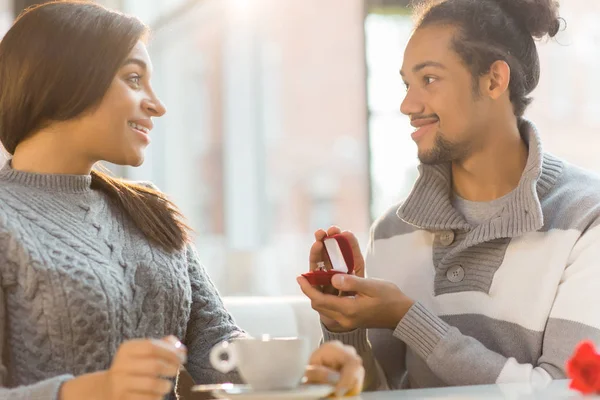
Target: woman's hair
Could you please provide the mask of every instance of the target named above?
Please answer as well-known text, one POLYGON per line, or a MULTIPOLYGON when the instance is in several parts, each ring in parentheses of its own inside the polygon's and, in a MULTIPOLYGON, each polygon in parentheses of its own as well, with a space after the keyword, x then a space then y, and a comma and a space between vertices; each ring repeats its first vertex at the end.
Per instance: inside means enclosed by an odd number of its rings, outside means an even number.
MULTIPOLYGON (((99 105, 118 71, 132 49, 139 40, 146 40, 148 28, 136 18, 124 15, 87 1, 57 1, 29 8, 20 15, 0 43, 0 140, 11 156, 20 142, 54 121, 70 120, 99 105)), ((164 194, 151 188, 112 177, 95 169, 92 173, 92 188, 101 190, 117 203, 150 241, 170 252, 182 249, 189 240, 189 230, 180 211, 164 194)))
POLYGON ((514 113, 517 117, 522 117, 526 108, 533 101, 528 95, 533 91, 539 82, 540 67, 538 53, 533 38, 541 39, 545 36, 553 37, 559 32, 561 19, 558 14, 559 3, 553 0, 424 0, 417 7, 417 28, 438 24, 445 24, 458 27, 458 33, 453 41, 453 46, 471 72, 475 81, 474 90, 478 92, 478 78, 487 72, 495 61, 502 60, 508 63, 511 72, 509 85, 510 99, 513 105, 514 113))

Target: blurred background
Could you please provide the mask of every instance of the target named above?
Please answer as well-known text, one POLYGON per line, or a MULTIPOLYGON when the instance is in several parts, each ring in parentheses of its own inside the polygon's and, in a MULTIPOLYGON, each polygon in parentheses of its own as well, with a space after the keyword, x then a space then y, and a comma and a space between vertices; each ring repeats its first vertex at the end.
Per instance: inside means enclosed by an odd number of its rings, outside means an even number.
MULTIPOLYGON (((398 73, 412 24, 408 1, 396 0, 105 0, 98 3, 136 15, 153 29, 150 51, 154 66, 153 85, 168 109, 166 116, 157 120, 144 166, 136 168, 113 167, 115 175, 153 181, 179 204, 197 233, 196 242, 203 261, 223 296, 284 296, 300 294, 294 277, 308 269, 308 252, 314 230, 334 224, 357 233, 364 250, 372 220, 408 194, 417 175, 416 147, 410 138, 411 128, 406 118, 398 110, 405 91, 398 73)), ((534 93, 535 101, 526 114, 539 126, 547 150, 585 168, 600 171, 600 159, 596 146, 600 144, 600 75, 597 71, 600 58, 600 3, 581 0, 562 0, 561 12, 569 27, 554 40, 539 42, 542 70, 541 83, 534 93)), ((21 9, 40 1, 0 0, 0 36, 5 32, 21 9)))

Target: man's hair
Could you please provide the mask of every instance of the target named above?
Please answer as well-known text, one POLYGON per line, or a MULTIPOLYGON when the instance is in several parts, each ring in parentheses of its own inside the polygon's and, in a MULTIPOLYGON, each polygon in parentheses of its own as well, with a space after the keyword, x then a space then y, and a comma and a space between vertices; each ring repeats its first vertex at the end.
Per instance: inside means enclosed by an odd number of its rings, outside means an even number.
POLYGON ((554 37, 559 31, 562 19, 558 15, 559 3, 553 0, 423 0, 416 8, 417 21, 416 29, 432 25, 444 25, 455 26, 458 30, 452 42, 453 47, 474 76, 474 90, 479 91, 478 78, 489 71, 492 64, 500 59, 507 62, 511 70, 509 87, 510 99, 516 116, 521 117, 532 100, 529 95, 539 83, 540 68, 538 54, 534 38, 540 39, 545 36, 554 37))

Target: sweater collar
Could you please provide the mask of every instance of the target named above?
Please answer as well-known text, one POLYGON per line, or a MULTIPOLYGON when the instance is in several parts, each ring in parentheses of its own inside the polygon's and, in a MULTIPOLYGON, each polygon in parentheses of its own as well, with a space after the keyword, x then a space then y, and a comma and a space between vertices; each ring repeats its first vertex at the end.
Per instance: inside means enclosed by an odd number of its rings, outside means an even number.
MULTIPOLYGON (((515 237, 541 228, 544 222, 540 200, 555 184, 563 169, 563 163, 559 159, 543 153, 541 141, 536 127, 529 120, 522 120, 519 127, 522 136, 528 145, 528 158, 518 186, 498 217, 474 229, 472 233, 480 237, 472 239, 479 241, 485 241, 500 237, 515 237)), ((467 223, 463 217, 452 205, 452 180, 450 163, 433 165, 419 165, 420 175, 407 199, 397 211, 397 215, 407 223, 423 229, 432 230, 444 230, 453 229, 470 231, 473 227, 467 223)))
POLYGON ((91 175, 48 174, 35 173, 16 170, 12 167, 11 161, 8 161, 0 170, 0 181, 11 182, 26 186, 54 192, 77 193, 82 193, 90 191, 92 179, 91 175))

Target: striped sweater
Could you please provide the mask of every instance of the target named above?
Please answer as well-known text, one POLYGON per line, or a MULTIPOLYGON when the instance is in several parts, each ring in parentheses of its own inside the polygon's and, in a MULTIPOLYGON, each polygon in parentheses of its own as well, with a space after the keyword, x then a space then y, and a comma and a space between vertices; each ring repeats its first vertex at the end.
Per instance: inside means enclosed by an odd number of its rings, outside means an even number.
POLYGON ((524 121, 521 126, 522 135, 529 148, 528 160, 518 186, 499 212, 477 226, 471 226, 452 206, 450 165, 420 166, 420 176, 406 201, 392 209, 376 221, 372 229, 366 260, 368 275, 396 283, 415 303, 395 329, 360 329, 346 333, 332 333, 324 329, 324 340, 336 339, 355 346, 364 359, 366 367, 379 372, 380 388, 406 388, 519 382, 544 383, 553 379, 565 378, 565 363, 580 340, 589 339, 600 342, 600 286, 600 178, 543 152, 538 134, 530 122, 524 121))

